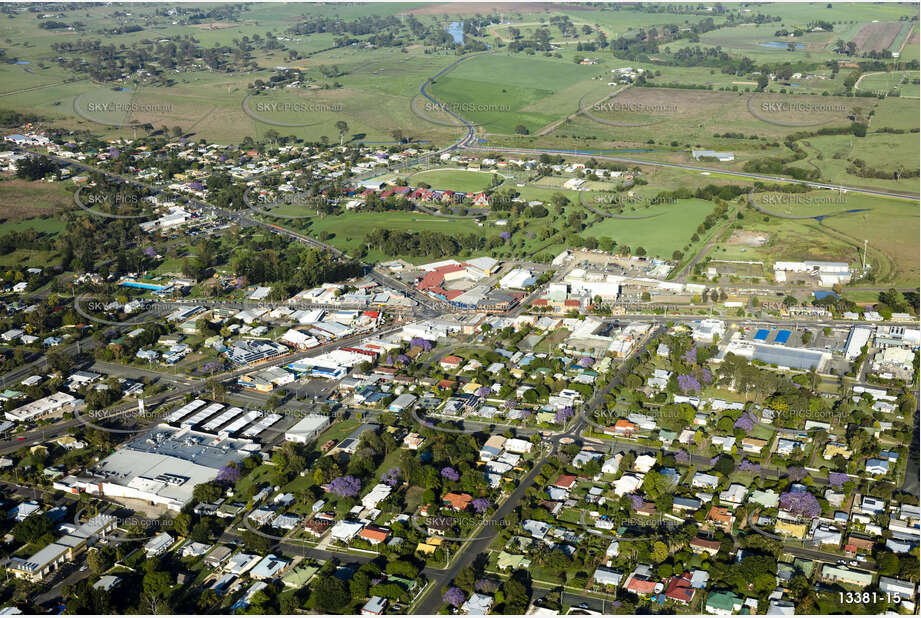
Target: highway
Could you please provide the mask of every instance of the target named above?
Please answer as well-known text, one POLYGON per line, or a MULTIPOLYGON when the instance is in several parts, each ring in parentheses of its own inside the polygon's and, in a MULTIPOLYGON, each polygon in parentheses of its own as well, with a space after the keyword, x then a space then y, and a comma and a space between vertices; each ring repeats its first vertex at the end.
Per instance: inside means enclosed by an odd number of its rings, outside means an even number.
POLYGON ((690 164, 671 163, 653 160, 621 157, 606 155, 595 154, 588 151, 545 149, 529 149, 498 146, 491 147, 483 146, 465 146, 467 150, 516 154, 528 156, 537 156, 544 154, 555 156, 565 155, 592 158, 597 160, 608 161, 638 166, 664 167, 713 174, 737 176, 755 180, 777 183, 802 184, 817 189, 825 189, 850 192, 885 197, 902 198, 918 200, 920 194, 909 192, 896 192, 865 188, 808 181, 802 181, 782 176, 776 176, 713 168, 690 164))

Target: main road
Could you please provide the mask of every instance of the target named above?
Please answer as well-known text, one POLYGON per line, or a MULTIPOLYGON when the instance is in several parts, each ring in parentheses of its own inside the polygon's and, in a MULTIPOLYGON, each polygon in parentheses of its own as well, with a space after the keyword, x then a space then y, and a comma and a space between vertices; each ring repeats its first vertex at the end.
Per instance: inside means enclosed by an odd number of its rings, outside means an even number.
POLYGON ((464 146, 468 150, 490 152, 498 152, 531 156, 546 154, 556 156, 564 155, 590 157, 598 160, 609 161, 639 166, 665 167, 712 174, 722 174, 778 183, 801 184, 817 189, 827 189, 886 197, 903 198, 915 200, 919 200, 919 194, 910 192, 896 192, 811 181, 803 181, 785 177, 706 167, 697 165, 665 162, 653 160, 621 157, 596 154, 588 151, 550 149, 531 149, 496 146, 489 147, 481 146, 464 146))

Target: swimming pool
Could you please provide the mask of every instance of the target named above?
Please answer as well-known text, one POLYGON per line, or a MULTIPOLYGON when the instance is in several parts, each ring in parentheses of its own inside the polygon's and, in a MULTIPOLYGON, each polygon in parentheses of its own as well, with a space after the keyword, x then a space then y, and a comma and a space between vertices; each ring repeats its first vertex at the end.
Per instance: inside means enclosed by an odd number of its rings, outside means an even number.
POLYGON ((155 291, 161 291, 166 289, 171 286, 165 285, 160 285, 136 282, 137 281, 124 281, 118 284, 121 286, 155 291))

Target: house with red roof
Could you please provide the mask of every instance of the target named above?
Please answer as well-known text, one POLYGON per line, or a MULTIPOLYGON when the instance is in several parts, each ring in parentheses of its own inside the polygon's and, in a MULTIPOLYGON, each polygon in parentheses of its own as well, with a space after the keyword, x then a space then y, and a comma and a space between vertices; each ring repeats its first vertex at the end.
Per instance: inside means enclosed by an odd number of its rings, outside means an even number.
POLYGON ((442 369, 448 371, 457 369, 463 361, 463 358, 453 355, 447 355, 439 363, 442 369))
POLYGON ((702 538, 703 537, 695 537, 690 544, 690 548, 697 553, 706 553, 711 556, 715 555, 719 552, 721 544, 720 542, 715 540, 702 538))
POLYGON ((679 576, 677 574, 671 578, 666 586, 665 593, 666 598, 676 601, 684 605, 688 604, 693 600, 696 590, 692 587, 690 573, 686 572, 679 576))
POLYGON ((734 517, 728 508, 720 506, 712 506, 707 514, 706 521, 728 532, 731 531, 732 525, 734 521, 734 517))
POLYGON ((359 537, 374 545, 384 542, 390 537, 390 532, 388 529, 371 524, 364 527, 359 533, 359 537))
POLYGON ((554 483, 554 486, 559 488, 568 490, 572 488, 576 483, 577 477, 573 475, 561 474, 554 483))
POLYGON ((656 588, 659 583, 652 575, 651 568, 647 565, 638 565, 635 571, 629 578, 624 587, 627 590, 641 596, 651 596, 656 594, 656 588))
POLYGON ((636 432, 639 426, 625 419, 620 419, 612 426, 605 428, 604 433, 608 435, 613 435, 621 437, 632 437, 636 432))
POLYGON ((468 508, 472 501, 472 496, 466 493, 460 493, 448 492, 442 499, 445 504, 456 511, 463 511, 468 508))

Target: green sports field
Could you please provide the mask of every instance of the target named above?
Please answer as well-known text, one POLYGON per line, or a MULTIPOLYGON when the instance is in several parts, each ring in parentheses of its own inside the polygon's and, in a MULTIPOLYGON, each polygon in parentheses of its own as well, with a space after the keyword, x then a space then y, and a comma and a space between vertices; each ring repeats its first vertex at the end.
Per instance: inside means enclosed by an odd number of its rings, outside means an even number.
POLYGON ((670 259, 673 251, 682 248, 691 241, 692 234, 705 217, 713 211, 714 205, 708 201, 693 199, 678 201, 672 204, 653 206, 635 213, 645 215, 660 215, 647 219, 632 220, 608 218, 587 228, 586 234, 598 237, 608 236, 620 244, 627 244, 633 248, 642 247, 651 255, 670 259))
POLYGON ((411 186, 417 186, 421 183, 426 183, 434 189, 468 192, 475 192, 482 191, 489 186, 494 172, 487 171, 447 170, 432 170, 417 172, 408 178, 411 186))

